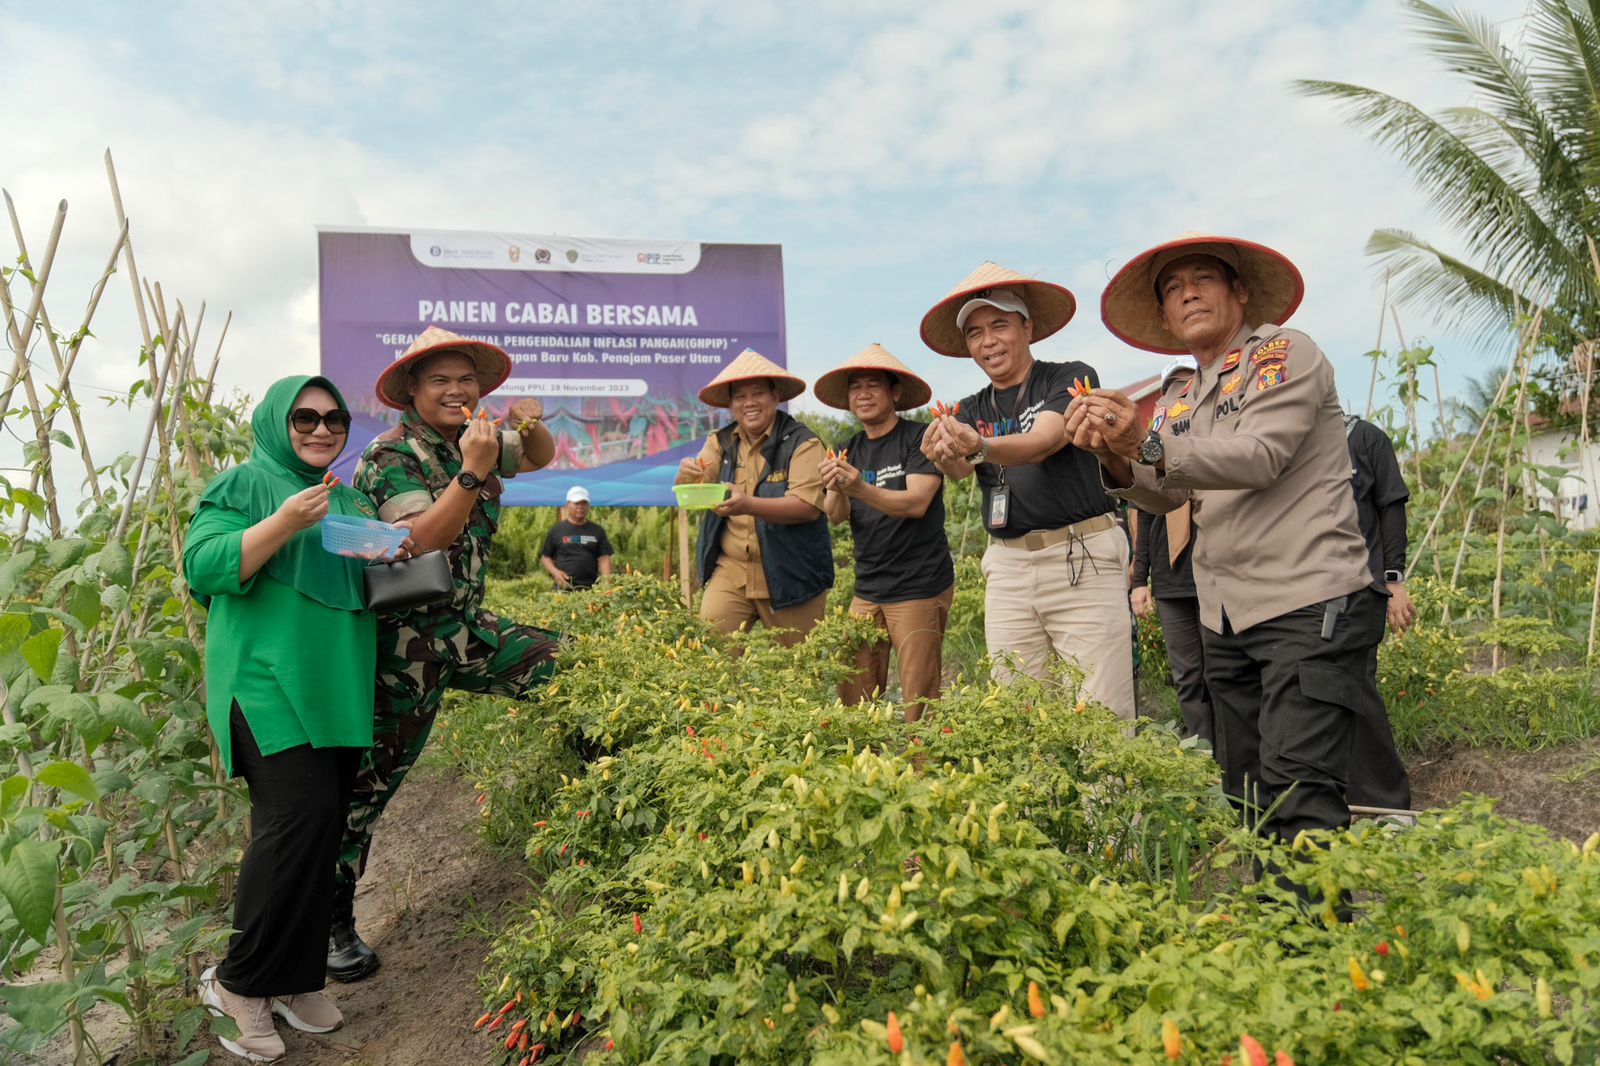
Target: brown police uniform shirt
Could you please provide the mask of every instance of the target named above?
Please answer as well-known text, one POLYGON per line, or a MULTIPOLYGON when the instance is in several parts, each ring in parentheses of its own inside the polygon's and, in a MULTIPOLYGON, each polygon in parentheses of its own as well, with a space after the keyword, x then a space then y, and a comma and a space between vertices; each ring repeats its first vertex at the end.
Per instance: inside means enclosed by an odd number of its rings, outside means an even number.
POLYGON ((1195 528, 1194 577, 1204 626, 1221 633, 1224 612, 1236 632, 1295 610, 1357 591, 1372 582, 1350 485, 1350 464, 1332 364, 1306 334, 1270 324, 1240 330, 1225 354, 1186 383, 1175 383, 1163 396, 1152 421, 1163 441, 1165 477, 1153 467, 1135 463, 1133 487, 1112 492, 1142 509, 1164 514, 1192 498, 1195 528))
MULTIPOLYGON (((769 599, 770 595, 761 561, 754 516, 737 514, 726 521, 722 535, 717 570, 725 569, 749 599, 769 599)), ((825 492, 819 475, 823 449, 820 439, 814 438, 799 445, 793 453, 790 470, 775 472, 772 476, 787 480, 785 495, 803 500, 822 511, 825 492)), ((771 438, 771 427, 754 441, 749 440, 742 427, 734 434, 739 446, 734 483, 752 497, 757 488, 769 475, 761 452, 771 438)), ((723 453, 717 435, 712 434, 699 454, 702 468, 714 471, 720 469, 723 453)))

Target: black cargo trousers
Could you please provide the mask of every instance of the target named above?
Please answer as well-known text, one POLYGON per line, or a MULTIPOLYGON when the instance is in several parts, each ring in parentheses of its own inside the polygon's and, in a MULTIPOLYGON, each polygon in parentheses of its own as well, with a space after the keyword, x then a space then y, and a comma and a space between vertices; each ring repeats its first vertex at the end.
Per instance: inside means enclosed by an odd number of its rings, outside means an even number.
POLYGON ((1235 633, 1225 616, 1221 634, 1202 626, 1206 679, 1215 715, 1215 753, 1222 770, 1225 791, 1258 830, 1288 842, 1302 829, 1347 827, 1350 819, 1346 798, 1358 718, 1383 720, 1383 703, 1367 661, 1384 634, 1385 596, 1366 588, 1344 597, 1298 609, 1235 633))

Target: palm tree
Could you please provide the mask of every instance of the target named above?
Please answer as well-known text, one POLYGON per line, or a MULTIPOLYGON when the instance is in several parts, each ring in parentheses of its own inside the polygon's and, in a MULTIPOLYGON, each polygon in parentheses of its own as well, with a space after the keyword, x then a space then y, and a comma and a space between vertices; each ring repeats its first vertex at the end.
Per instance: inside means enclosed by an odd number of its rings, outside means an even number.
POLYGON ((1507 47, 1495 25, 1480 15, 1406 0, 1428 51, 1470 86, 1472 104, 1431 115, 1405 101, 1376 90, 1339 82, 1306 80, 1295 83, 1301 92, 1334 100, 1354 124, 1405 162, 1465 245, 1466 255, 1454 256, 1412 231, 1391 228, 1374 231, 1365 249, 1388 267, 1393 295, 1401 301, 1421 301, 1446 323, 1467 327, 1485 341, 1503 336, 1518 307, 1545 306, 1545 327, 1558 351, 1600 336, 1600 265, 1593 260, 1593 241, 1600 228, 1600 0, 1530 0, 1522 53, 1507 47))

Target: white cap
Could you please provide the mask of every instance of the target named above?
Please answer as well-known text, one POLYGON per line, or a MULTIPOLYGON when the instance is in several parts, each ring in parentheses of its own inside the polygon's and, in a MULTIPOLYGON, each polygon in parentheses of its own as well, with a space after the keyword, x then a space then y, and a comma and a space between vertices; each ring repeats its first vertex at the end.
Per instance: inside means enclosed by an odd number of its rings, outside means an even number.
POLYGON ((1168 361, 1162 373, 1161 380, 1162 389, 1166 388, 1173 375, 1180 371, 1185 370, 1192 372, 1197 372, 1198 366, 1195 356, 1186 354, 1172 356, 1168 361))
POLYGON ((568 489, 566 496, 566 502, 570 503, 583 502, 589 502, 590 498, 588 491, 582 486, 575 485, 568 489))
POLYGON ((956 328, 963 328, 969 315, 980 306, 989 306, 1005 312, 1017 313, 1027 320, 1030 316, 1027 306, 1021 296, 1012 290, 1003 288, 991 288, 976 293, 961 306, 956 315, 956 328))

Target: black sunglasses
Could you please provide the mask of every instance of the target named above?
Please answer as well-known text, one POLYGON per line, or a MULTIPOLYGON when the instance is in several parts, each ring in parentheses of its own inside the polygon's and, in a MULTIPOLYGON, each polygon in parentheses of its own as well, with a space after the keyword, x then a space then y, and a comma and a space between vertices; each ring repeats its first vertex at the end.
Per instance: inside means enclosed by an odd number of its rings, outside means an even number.
POLYGON ((352 422, 352 416, 348 411, 336 409, 321 413, 309 408, 300 408, 292 412, 289 417, 289 423, 297 432, 310 434, 315 431, 319 424, 325 424, 331 434, 344 435, 348 433, 352 422))

